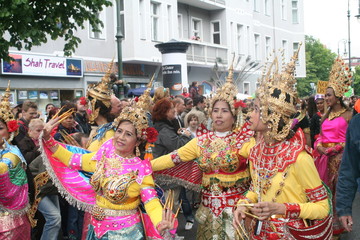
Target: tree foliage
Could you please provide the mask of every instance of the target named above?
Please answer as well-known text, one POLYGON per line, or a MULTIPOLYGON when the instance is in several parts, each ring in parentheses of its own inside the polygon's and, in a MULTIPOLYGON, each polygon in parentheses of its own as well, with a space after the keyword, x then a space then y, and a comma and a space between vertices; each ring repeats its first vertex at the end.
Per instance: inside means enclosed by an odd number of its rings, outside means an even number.
POLYGON ((360 65, 355 67, 355 71, 353 77, 354 85, 353 83, 354 90, 354 94, 356 95, 360 95, 360 65))
POLYGON ((97 15, 103 8, 111 5, 111 1, 105 0, 13 0, 1 0, 0 5, 0 58, 8 59, 8 52, 10 47, 15 47, 20 51, 23 47, 27 50, 31 50, 32 46, 37 46, 47 42, 48 38, 55 40, 60 37, 65 39, 64 52, 67 57, 73 52, 81 41, 78 37, 74 36, 79 27, 83 29, 87 20, 95 31, 99 31, 99 27, 104 25, 98 18, 97 15))
POLYGON ((317 85, 318 80, 326 81, 329 77, 329 73, 331 69, 333 62, 336 58, 336 54, 332 52, 328 49, 317 39, 311 36, 305 36, 306 65, 306 78, 298 79, 297 84, 297 89, 300 97, 308 96, 314 93, 311 87, 310 83, 317 85))

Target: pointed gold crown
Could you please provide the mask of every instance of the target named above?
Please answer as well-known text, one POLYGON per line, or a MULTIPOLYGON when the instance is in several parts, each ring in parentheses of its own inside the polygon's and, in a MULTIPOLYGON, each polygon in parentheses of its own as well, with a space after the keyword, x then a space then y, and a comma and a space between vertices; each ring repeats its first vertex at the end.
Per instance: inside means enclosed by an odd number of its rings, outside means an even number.
POLYGON ((150 94, 152 86, 155 77, 155 73, 147 86, 147 88, 144 92, 139 98, 138 102, 133 104, 132 106, 125 107, 121 112, 119 116, 115 119, 113 125, 116 129, 120 123, 120 122, 125 121, 130 121, 134 126, 136 130, 138 139, 147 140, 147 130, 149 126, 148 122, 148 118, 146 114, 149 111, 152 100, 150 94))
POLYGON ((10 79, 8 82, 7 90, 6 88, 4 95, 2 97, 0 104, 0 118, 4 120, 7 124, 8 121, 14 120, 14 116, 11 111, 11 105, 9 99, 11 95, 10 94, 10 79))
POLYGON ((105 106, 110 107, 111 105, 111 96, 113 92, 112 91, 110 80, 110 76, 113 66, 114 62, 114 58, 113 58, 109 65, 108 69, 106 73, 98 83, 89 85, 88 89, 87 90, 88 98, 89 96, 104 103, 105 106))
POLYGON ((234 71, 233 66, 235 56, 234 54, 233 59, 228 71, 228 75, 226 79, 226 81, 224 85, 217 89, 215 96, 211 99, 211 101, 209 109, 209 115, 210 117, 213 110, 213 108, 214 104, 218 101, 224 101, 228 103, 231 111, 234 117, 235 116, 237 115, 236 110, 234 105, 238 91, 237 92, 237 87, 234 85, 233 80, 234 71))
POLYGON ((259 85, 256 92, 256 95, 260 102, 261 114, 262 121, 268 124, 270 130, 266 133, 271 137, 280 141, 287 137, 291 128, 293 122, 292 117, 296 112, 297 91, 295 85, 296 85, 295 70, 296 63, 301 45, 294 54, 289 63, 285 65, 284 57, 282 60, 283 64, 280 73, 279 68, 278 58, 276 55, 273 61, 264 68, 263 75, 258 81, 259 85))
POLYGON ((141 96, 140 96, 138 101, 136 105, 140 108, 146 111, 148 111, 150 110, 151 102, 152 104, 152 99, 150 95, 152 87, 153 82, 155 77, 155 72, 152 77, 147 86, 147 88, 141 96))
POLYGON ((329 82, 328 87, 330 87, 334 90, 336 98, 337 97, 342 97, 349 89, 350 84, 351 86, 353 74, 350 68, 349 67, 339 55, 335 60, 332 66, 332 68, 329 77, 329 82))
POLYGON ((95 109, 96 101, 100 101, 108 108, 112 107, 111 106, 111 95, 113 94, 112 87, 110 81, 110 76, 111 72, 114 62, 114 58, 113 58, 105 75, 104 75, 99 83, 89 85, 87 91, 87 97, 90 101, 90 103, 91 113, 89 117, 89 121, 90 123, 94 123, 99 114, 100 108, 95 109))

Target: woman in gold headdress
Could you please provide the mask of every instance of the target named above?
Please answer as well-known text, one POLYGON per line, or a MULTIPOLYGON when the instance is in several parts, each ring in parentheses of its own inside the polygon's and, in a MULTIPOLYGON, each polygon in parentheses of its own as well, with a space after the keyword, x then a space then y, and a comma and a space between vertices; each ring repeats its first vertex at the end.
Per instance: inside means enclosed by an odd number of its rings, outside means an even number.
MULTIPOLYGON (((116 130, 114 137, 105 142, 97 152, 86 154, 74 154, 68 151, 59 143, 50 137, 51 129, 58 124, 58 119, 53 119, 46 124, 43 138, 44 152, 47 157, 45 162, 48 171, 55 184, 70 203, 91 212, 90 228, 87 235, 87 239, 140 239, 145 239, 144 227, 148 230, 149 224, 143 224, 138 207, 142 202, 153 224, 160 233, 173 227, 173 217, 168 210, 164 212, 154 187, 150 162, 139 158, 138 149, 139 145, 146 141, 152 142, 156 141, 156 132, 153 128, 149 128, 145 109, 149 102, 145 100, 149 98, 150 89, 147 89, 145 96, 140 98, 136 106, 125 108, 114 123, 116 130), (89 183, 79 174, 79 170, 93 173, 89 183)), ((145 231, 147 235, 159 237, 157 232, 145 231)))
MULTIPOLYGON (((328 110, 323 117, 320 123, 321 127, 320 135, 314 145, 316 149, 314 155, 316 158, 316 165, 322 179, 329 187, 332 192, 333 196, 335 196, 336 185, 338 177, 338 172, 342 157, 346 139, 346 134, 347 128, 352 116, 352 112, 343 102, 343 96, 348 90, 351 84, 352 74, 349 68, 339 56, 335 61, 330 72, 328 88, 326 89, 325 100, 328 107, 328 110)), ((335 209, 335 198, 333 198, 334 216, 333 230, 335 235, 341 234, 344 230, 344 229, 338 219, 335 209)))
POLYGON ((218 239, 238 239, 235 230, 232 226, 232 206, 238 201, 241 194, 248 190, 249 182, 249 173, 246 158, 250 148, 254 143, 253 134, 249 129, 247 124, 243 125, 241 123, 242 116, 241 109, 237 107, 235 99, 237 93, 237 89, 233 82, 233 69, 231 65, 226 82, 223 87, 219 88, 210 105, 209 114, 212 119, 214 131, 209 131, 203 126, 198 129, 197 136, 184 146, 167 155, 154 159, 151 163, 154 171, 164 170, 168 172, 161 172, 162 175, 166 174, 176 177, 179 183, 186 181, 189 184, 196 184, 196 176, 182 169, 183 162, 191 161, 195 159, 202 173, 201 188, 202 197, 200 206, 196 214, 195 218, 199 224, 196 238, 201 240, 218 239), (181 176, 176 173, 182 172, 181 176))
POLYGON ((30 239, 30 224, 26 214, 29 199, 28 198, 28 189, 27 176, 23 167, 27 163, 18 148, 9 144, 11 142, 18 130, 18 125, 11 111, 9 100, 10 94, 9 85, 0 103, 0 155, 1 153, 0 163, 0 239, 30 239))
POLYGON ((110 113, 111 109, 111 97, 113 93, 111 87, 110 80, 110 76, 113 65, 113 59, 106 73, 99 83, 90 85, 87 90, 87 98, 89 102, 91 113, 89 117, 90 124, 96 124, 97 128, 90 133, 90 137, 89 142, 87 149, 90 151, 97 151, 102 144, 109 139, 114 136, 115 131, 113 125, 114 116, 110 113))
POLYGON ((296 93, 294 71, 298 52, 280 74, 276 57, 268 71, 261 80, 256 95, 255 106, 250 118, 251 129, 255 131, 260 135, 255 146, 251 150, 249 159, 252 182, 249 191, 242 196, 234 213, 234 225, 239 228, 239 232, 252 239, 331 239, 331 219, 330 197, 320 179, 311 156, 306 150, 304 134, 292 117, 295 112, 296 93), (243 227, 242 220, 247 216, 251 216, 251 222, 246 231, 243 227))

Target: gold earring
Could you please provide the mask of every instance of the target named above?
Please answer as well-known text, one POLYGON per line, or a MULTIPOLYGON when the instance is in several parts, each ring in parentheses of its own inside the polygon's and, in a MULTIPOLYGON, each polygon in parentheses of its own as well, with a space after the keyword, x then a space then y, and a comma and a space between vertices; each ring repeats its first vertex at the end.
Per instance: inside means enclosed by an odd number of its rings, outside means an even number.
POLYGON ((136 146, 136 156, 140 156, 140 151, 138 146, 136 146))

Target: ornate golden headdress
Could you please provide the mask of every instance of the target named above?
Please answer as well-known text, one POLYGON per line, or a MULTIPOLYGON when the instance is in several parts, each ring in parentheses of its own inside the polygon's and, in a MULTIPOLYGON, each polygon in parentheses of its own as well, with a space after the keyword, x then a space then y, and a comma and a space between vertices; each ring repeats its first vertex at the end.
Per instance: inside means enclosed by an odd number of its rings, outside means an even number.
POLYGON ((340 56, 338 56, 332 66, 332 67, 329 78, 329 82, 328 87, 330 87, 334 90, 336 98, 337 97, 341 97, 349 90, 349 86, 350 86, 352 82, 352 78, 353 74, 350 68, 349 67, 340 56))
POLYGON ((256 94, 260 102, 261 118, 263 122, 268 124, 269 128, 268 135, 273 138, 280 141, 285 139, 288 135, 291 129, 293 122, 292 116, 296 113, 295 105, 297 100, 296 79, 294 75, 295 67, 301 44, 300 44, 299 48, 286 66, 283 58, 282 61, 283 62, 281 72, 279 70, 279 65, 277 56, 275 56, 273 62, 264 68, 263 76, 258 80, 259 86, 257 89, 256 94))
POLYGON ((112 107, 111 106, 111 96, 113 93, 111 86, 110 80, 110 76, 111 72, 114 62, 114 58, 113 58, 105 75, 104 75, 99 83, 89 85, 87 91, 87 98, 90 99, 90 105, 92 112, 89 118, 90 123, 93 123, 94 121, 98 116, 100 109, 100 108, 95 109, 95 107, 96 101, 100 101, 108 108, 112 107))
POLYGON ((230 107, 231 113, 232 111, 233 116, 236 116, 237 114, 234 103, 235 103, 237 92, 238 94, 237 87, 234 85, 233 80, 233 71, 234 71, 233 67, 234 57, 228 71, 228 76, 227 76, 225 84, 221 87, 217 89, 215 96, 211 99, 209 110, 209 115, 210 117, 213 110, 213 108, 214 104, 218 101, 224 101, 228 103, 230 107))
POLYGON ((149 127, 148 121, 149 120, 146 114, 150 108, 151 100, 150 92, 152 87, 153 79, 154 81, 154 75, 148 84, 147 88, 141 96, 140 96, 138 101, 132 105, 124 108, 119 115, 114 121, 113 125, 116 129, 121 121, 130 121, 134 126, 137 132, 138 139, 146 140, 149 142, 156 142, 157 133, 155 129, 149 127), (156 133, 155 135, 154 130, 156 133))
POLYGON ((4 120, 6 123, 12 120, 14 120, 14 116, 12 112, 11 111, 11 105, 9 100, 10 96, 10 79, 8 82, 7 90, 6 88, 4 95, 2 97, 0 104, 0 118, 4 120))

